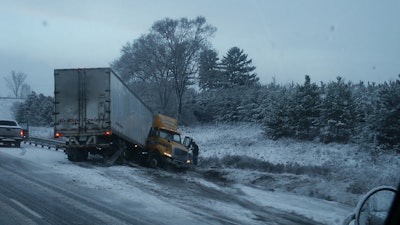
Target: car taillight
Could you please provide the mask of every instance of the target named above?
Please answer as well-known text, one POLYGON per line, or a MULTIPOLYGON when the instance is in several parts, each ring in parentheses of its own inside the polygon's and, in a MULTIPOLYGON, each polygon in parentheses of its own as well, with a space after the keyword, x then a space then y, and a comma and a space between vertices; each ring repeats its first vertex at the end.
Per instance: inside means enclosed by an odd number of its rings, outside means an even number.
POLYGON ((107 130, 102 133, 105 135, 111 135, 111 131, 107 130))
POLYGON ((62 136, 62 134, 58 132, 55 132, 54 137, 57 138, 61 136, 62 136))
POLYGON ((23 137, 24 137, 24 130, 21 129, 20 132, 20 136, 23 137))

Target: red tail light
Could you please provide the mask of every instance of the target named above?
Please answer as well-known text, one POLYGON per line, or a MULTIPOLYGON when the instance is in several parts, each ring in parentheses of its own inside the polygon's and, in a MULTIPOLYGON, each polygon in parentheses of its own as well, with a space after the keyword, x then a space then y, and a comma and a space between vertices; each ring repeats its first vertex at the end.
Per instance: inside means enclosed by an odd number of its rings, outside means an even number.
POLYGON ((111 131, 107 130, 108 131, 103 132, 104 135, 111 135, 111 131))
POLYGON ((57 138, 61 136, 62 136, 62 134, 58 132, 55 132, 54 137, 57 138))
POLYGON ((23 137, 24 137, 24 130, 21 129, 20 132, 20 136, 23 137))

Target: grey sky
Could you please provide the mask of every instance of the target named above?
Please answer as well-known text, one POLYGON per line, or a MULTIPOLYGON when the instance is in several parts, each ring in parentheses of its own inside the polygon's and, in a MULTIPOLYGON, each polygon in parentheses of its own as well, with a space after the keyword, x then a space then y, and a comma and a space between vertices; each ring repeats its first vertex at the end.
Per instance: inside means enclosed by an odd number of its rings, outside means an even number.
POLYGON ((309 74, 314 82, 335 80, 338 75, 353 82, 364 81, 382 82, 396 79, 400 71, 400 0, 376 1, 350 1, 346 0, 326 1, 283 0, 278 1, 260 0, 134 0, 72 0, 68 1, 36 0, 1 0, 0 5, 0 97, 9 95, 3 77, 8 76, 13 69, 28 74, 27 82, 35 92, 53 95, 53 72, 54 68, 104 67, 120 56, 120 50, 123 45, 148 32, 153 23, 166 17, 177 19, 182 17, 193 18, 200 15, 205 17, 209 23, 217 28, 216 36, 210 40, 221 58, 230 47, 238 46, 251 58, 262 83, 271 82, 274 76, 279 83, 295 82, 303 83, 305 74, 309 74))

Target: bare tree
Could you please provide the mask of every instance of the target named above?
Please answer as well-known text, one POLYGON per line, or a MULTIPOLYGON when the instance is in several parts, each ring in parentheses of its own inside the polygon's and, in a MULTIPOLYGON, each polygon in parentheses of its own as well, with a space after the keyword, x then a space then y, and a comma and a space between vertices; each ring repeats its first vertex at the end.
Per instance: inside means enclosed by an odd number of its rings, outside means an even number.
MULTIPOLYGON (((10 90, 11 91, 13 96, 17 98, 20 97, 21 97, 21 91, 23 86, 24 86, 27 76, 25 73, 21 72, 17 72, 13 70, 10 75, 9 77, 5 77, 6 82, 7 86, 10 90)), ((24 89, 26 90, 26 85, 24 89)))
POLYGON ((182 18, 179 20, 174 20, 167 18, 161 21, 156 22, 153 26, 151 32, 158 36, 160 41, 163 45, 169 59, 167 65, 168 70, 172 74, 176 96, 177 96, 178 108, 177 112, 179 118, 182 112, 182 103, 183 95, 189 85, 193 84, 193 80, 198 73, 199 68, 200 54, 202 50, 209 46, 208 38, 215 34, 216 28, 206 23, 206 19, 203 17, 198 17, 193 20, 189 20, 186 18, 182 18))
POLYGON ((138 95, 155 111, 166 113, 170 110, 171 97, 174 90, 170 72, 166 66, 166 62, 167 58, 163 49, 154 35, 149 34, 147 35, 143 35, 132 43, 128 43, 121 49, 122 56, 113 62, 111 66, 133 90, 138 95))
POLYGON ((27 98, 32 92, 30 85, 29 85, 25 83, 21 86, 20 91, 20 96, 18 97, 23 98, 27 98))
POLYGON ((122 56, 111 65, 125 80, 138 80, 142 82, 149 82, 158 86, 157 90, 160 101, 160 108, 164 109, 169 103, 169 99, 174 96, 171 92, 175 91, 175 95, 177 98, 177 112, 179 117, 182 112, 182 101, 183 95, 188 86, 193 84, 193 80, 198 72, 200 52, 209 45, 208 38, 211 37, 216 30, 213 26, 207 24, 204 17, 197 17, 196 19, 190 20, 183 18, 179 20, 175 20, 167 18, 155 23, 150 30, 150 33, 142 36, 131 44, 129 43, 122 48, 122 56))

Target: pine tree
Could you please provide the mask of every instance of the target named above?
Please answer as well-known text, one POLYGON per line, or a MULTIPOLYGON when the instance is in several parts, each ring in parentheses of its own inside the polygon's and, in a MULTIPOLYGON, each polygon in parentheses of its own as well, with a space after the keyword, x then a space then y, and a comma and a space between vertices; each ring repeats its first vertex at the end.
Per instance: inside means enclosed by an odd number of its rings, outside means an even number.
POLYGON ((293 105, 293 100, 292 102, 293 95, 291 91, 293 90, 292 87, 288 87, 272 86, 273 90, 271 91, 269 96, 271 101, 264 105, 267 107, 265 111, 264 130, 267 136, 273 139, 278 139, 284 137, 294 137, 293 123, 293 119, 291 115, 291 108, 293 105))
POLYGON ((252 60, 247 59, 248 55, 243 53, 245 52, 237 47, 233 47, 227 51, 227 55, 222 58, 221 63, 221 67, 224 72, 227 79, 229 83, 229 87, 240 86, 246 86, 253 85, 257 84, 259 79, 255 73, 252 72, 257 68, 252 65, 252 60))
POLYGON ((226 78, 219 68, 217 52, 213 50, 209 49, 207 49, 200 54, 199 69, 199 87, 204 91, 223 87, 227 85, 227 81, 226 78))
POLYGON ((323 126, 321 129, 321 136, 323 141, 327 143, 330 142, 336 142, 347 143, 350 139, 355 123, 355 110, 354 103, 352 95, 350 88, 350 84, 345 84, 342 78, 338 77, 336 82, 331 82, 327 85, 326 90, 326 95, 322 102, 321 113, 321 123, 323 126))
POLYGON ((294 104, 292 108, 292 118, 294 125, 295 137, 300 139, 307 140, 311 140, 318 136, 319 131, 319 127, 320 105, 320 92, 319 88, 315 83, 311 83, 310 77, 307 74, 305 77, 305 81, 303 85, 297 85, 296 90, 294 97, 294 104))
POLYGON ((365 144, 369 145, 374 144, 376 135, 376 129, 374 128, 375 120, 376 105, 378 90, 378 86, 373 83, 369 83, 366 85, 362 82, 352 86, 352 93, 355 105, 355 130, 353 138, 353 142, 361 144, 365 144))
POLYGON ((376 127, 377 133, 377 139, 379 144, 392 148, 396 148, 399 149, 400 145, 400 80, 397 80, 382 84, 380 87, 377 104, 377 112, 375 118, 376 127))

